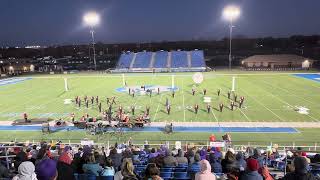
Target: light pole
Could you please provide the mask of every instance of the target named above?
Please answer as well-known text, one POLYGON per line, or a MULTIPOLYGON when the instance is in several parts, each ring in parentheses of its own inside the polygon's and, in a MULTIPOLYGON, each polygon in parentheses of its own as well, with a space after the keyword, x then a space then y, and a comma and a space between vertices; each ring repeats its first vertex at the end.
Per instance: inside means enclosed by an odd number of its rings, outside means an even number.
POLYGON ((93 55, 94 65, 94 69, 96 70, 97 68, 96 63, 96 59, 95 44, 94 31, 94 27, 99 24, 100 20, 100 16, 95 12, 90 12, 86 13, 83 17, 83 21, 85 25, 90 27, 90 32, 92 40, 93 55))
POLYGON ((228 20, 230 24, 229 25, 229 70, 231 70, 232 56, 232 39, 233 21, 235 20, 239 17, 240 13, 240 11, 239 7, 229 5, 231 6, 226 6, 223 10, 223 17, 227 20, 228 20))

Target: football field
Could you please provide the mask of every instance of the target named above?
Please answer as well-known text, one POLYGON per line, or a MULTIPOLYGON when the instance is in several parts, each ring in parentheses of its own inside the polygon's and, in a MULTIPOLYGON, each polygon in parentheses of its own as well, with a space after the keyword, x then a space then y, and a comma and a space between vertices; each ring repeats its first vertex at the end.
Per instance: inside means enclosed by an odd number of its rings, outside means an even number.
POLYGON ((30 118, 49 118, 56 119, 60 118, 70 120, 70 113, 74 113, 78 119, 86 113, 93 117, 101 116, 98 110, 98 106, 95 102, 87 108, 83 102, 80 107, 74 103, 75 96, 85 97, 98 96, 102 104, 102 109, 106 110, 108 107, 106 98, 116 97, 116 105, 113 105, 113 112, 117 111, 119 105, 123 106, 125 112, 131 116, 131 106, 135 106, 135 115, 143 114, 148 105, 150 109, 150 116, 151 122, 211 122, 215 123, 234 122, 320 122, 320 116, 320 82, 315 81, 291 74, 276 74, 268 73, 238 74, 232 75, 228 74, 204 73, 204 81, 198 85, 193 82, 192 73, 179 73, 174 75, 175 97, 172 97, 172 93, 169 89, 172 85, 172 74, 153 74, 125 74, 124 79, 127 84, 127 88, 136 89, 135 97, 130 96, 123 85, 123 78, 121 74, 86 74, 33 76, 10 81, 3 79, 0 88, 0 120, 9 121, 21 119, 23 112, 27 112, 30 118), (230 102, 234 99, 232 93, 230 101, 227 96, 227 92, 232 88, 232 76, 236 78, 235 94, 237 95, 237 107, 241 95, 245 98, 243 108, 236 107, 233 111, 230 108, 230 102), (148 88, 161 89, 160 94, 154 90, 151 96, 138 92, 141 86, 148 88), (204 97, 209 98, 212 109, 208 114, 207 110, 207 104, 204 97), (165 104, 167 98, 171 108, 171 114, 167 114, 165 104), (64 81, 67 77, 69 91, 65 91, 64 81), (198 113, 193 112, 195 103, 199 105, 198 113), (223 112, 219 111, 219 103, 224 103, 223 112), (207 94, 203 96, 203 89, 207 89, 207 94), (221 95, 217 95, 217 90, 221 88, 221 95), (194 96, 191 91, 193 87, 196 91, 194 96))
MULTIPOLYGON (((124 108, 125 113, 132 117, 131 106, 135 106, 135 116, 143 114, 148 105, 150 109, 151 124, 159 124, 172 121, 184 126, 233 127, 293 127, 299 133, 265 133, 261 132, 247 133, 231 132, 234 143, 245 144, 249 142, 264 143, 276 142, 286 144, 312 145, 320 139, 319 129, 320 125, 320 95, 320 74, 301 74, 260 72, 238 72, 232 74, 227 72, 223 73, 214 72, 204 73, 204 81, 200 84, 195 84, 192 79, 193 73, 180 73, 174 74, 175 97, 173 99, 171 90, 172 84, 172 74, 153 74, 149 73, 135 74, 124 74, 124 80, 122 74, 107 74, 85 73, 62 75, 39 75, 6 79, 0 79, 0 123, 7 123, 15 120, 22 119, 23 112, 27 112, 30 118, 45 118, 70 120, 70 114, 75 113, 77 119, 87 113, 93 117, 101 116, 95 102, 87 108, 83 102, 80 107, 74 103, 75 96, 80 96, 82 100, 84 96, 98 96, 104 110, 108 108, 106 97, 116 97, 116 105, 113 105, 113 112, 117 111, 121 104, 124 108), (227 96, 227 92, 232 89, 232 77, 236 78, 235 89, 238 103, 241 96, 245 98, 243 108, 236 107, 232 112, 230 105, 231 100, 227 96), (154 90, 151 96, 140 91, 142 86, 154 90), (208 113, 204 96, 211 101, 212 110, 208 113), (169 116, 165 108, 166 98, 171 105, 171 112, 169 116), (128 88, 135 89, 135 98, 128 94, 128 88), (65 91, 64 79, 67 79, 69 91, 65 91), (199 104, 199 112, 195 114, 193 106, 199 104), (219 108, 220 103, 224 103, 224 109, 220 113, 219 108), (193 87, 196 91, 195 96, 191 95, 193 87), (156 90, 159 86, 161 90, 159 96, 156 90), (203 96, 203 89, 207 89, 207 94, 203 96), (220 96, 216 95, 219 88, 221 92, 220 96), (127 87, 122 84, 125 80, 127 87)), ((87 138, 102 142, 107 140, 116 141, 124 141, 132 136, 137 141, 142 142, 146 139, 159 143, 167 140, 206 141, 208 136, 213 132, 219 140, 225 132, 221 131, 186 132, 182 131, 171 134, 166 134, 159 132, 127 132, 120 136, 110 133, 103 135, 93 136, 83 131, 59 131, 52 134, 43 134, 39 131, 21 130, 3 126, 0 132, 0 141, 19 140, 45 140, 52 139, 69 140, 78 142, 82 138, 87 138)))

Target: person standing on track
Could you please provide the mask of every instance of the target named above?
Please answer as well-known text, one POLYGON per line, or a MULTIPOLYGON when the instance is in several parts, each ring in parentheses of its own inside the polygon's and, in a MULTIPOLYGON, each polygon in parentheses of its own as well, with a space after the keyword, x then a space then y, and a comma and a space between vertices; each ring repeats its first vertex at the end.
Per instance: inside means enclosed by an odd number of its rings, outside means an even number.
POLYGON ((146 115, 149 116, 150 110, 150 106, 146 106, 146 115))
POLYGON ((217 95, 220 96, 220 94, 221 90, 219 88, 217 91, 217 95))
POLYGON ((211 106, 208 102, 207 107, 207 111, 209 114, 211 110, 211 106))
POLYGON ((199 107, 198 104, 195 104, 194 108, 195 112, 196 115, 198 112, 199 107))
POLYGON ((102 106, 101 101, 98 106, 100 114, 102 111, 102 106))
POLYGON ((157 91, 158 96, 160 93, 160 88, 158 86, 157 91))
POLYGON ((234 108, 234 104, 235 106, 234 101, 231 101, 230 106, 230 107, 233 112, 234 108))
POLYGON ((220 112, 222 112, 224 106, 223 103, 220 103, 219 106, 220 112))
POLYGON ((167 114, 170 115, 171 107, 169 103, 168 105, 166 105, 167 114))
POLYGON ((131 112, 133 116, 135 113, 135 106, 133 104, 131 107, 131 112))

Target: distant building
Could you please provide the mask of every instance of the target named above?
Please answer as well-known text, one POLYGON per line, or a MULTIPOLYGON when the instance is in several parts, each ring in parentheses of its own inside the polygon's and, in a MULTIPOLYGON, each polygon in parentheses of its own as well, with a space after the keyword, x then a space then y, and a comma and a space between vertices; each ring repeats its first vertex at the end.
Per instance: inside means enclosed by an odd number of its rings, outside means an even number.
POLYGON ((246 68, 272 68, 270 69, 279 68, 303 68, 308 69, 306 68, 311 68, 315 60, 296 55, 288 54, 280 54, 276 55, 257 55, 251 56, 241 61, 242 66, 246 68))

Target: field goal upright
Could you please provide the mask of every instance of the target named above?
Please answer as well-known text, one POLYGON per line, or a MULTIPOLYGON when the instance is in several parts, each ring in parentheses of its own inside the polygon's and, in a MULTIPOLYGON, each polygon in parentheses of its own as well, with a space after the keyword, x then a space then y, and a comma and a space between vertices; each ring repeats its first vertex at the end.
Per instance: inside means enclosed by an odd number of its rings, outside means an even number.
POLYGON ((235 76, 233 76, 232 79, 232 87, 231 91, 234 92, 235 90, 235 76))
POLYGON ((64 78, 64 84, 66 93, 69 89, 68 86, 68 83, 67 78, 64 78))

